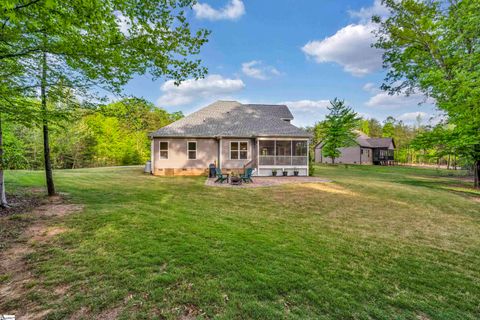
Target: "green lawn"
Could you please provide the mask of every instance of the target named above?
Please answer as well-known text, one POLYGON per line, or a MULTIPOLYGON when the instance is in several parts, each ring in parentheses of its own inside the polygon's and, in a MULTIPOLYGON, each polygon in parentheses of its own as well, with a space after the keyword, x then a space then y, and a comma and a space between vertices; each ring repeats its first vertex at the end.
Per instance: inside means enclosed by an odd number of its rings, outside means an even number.
MULTIPOLYGON (((88 169, 55 172, 58 190, 67 194, 68 201, 84 205, 84 211, 52 221, 69 230, 53 238, 46 244, 39 244, 26 261, 32 272, 32 281, 25 284, 27 292, 23 297, 0 302, 0 313, 33 303, 49 311, 47 319, 85 318, 110 312, 122 319, 192 319, 196 318, 241 319, 479 319, 480 313, 480 193, 469 188, 471 183, 462 178, 462 172, 396 167, 317 167, 315 175, 331 179, 333 183, 294 185, 248 189, 213 188, 204 186, 204 178, 192 177, 161 178, 145 175, 138 168, 88 169)), ((43 186, 43 172, 8 172, 6 185, 15 190, 43 186)))

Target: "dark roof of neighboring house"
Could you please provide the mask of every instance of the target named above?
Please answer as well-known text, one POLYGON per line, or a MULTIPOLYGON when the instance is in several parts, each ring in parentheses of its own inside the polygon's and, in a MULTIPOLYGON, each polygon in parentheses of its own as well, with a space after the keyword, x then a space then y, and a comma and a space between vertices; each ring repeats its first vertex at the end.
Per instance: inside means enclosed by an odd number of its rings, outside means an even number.
POLYGON ((287 120, 292 120, 293 116, 287 106, 281 105, 243 104, 235 101, 217 101, 185 117, 150 134, 151 137, 248 137, 257 136, 300 137, 311 137, 310 133, 291 124, 287 120))
MULTIPOLYGON (((358 131, 356 132, 358 135, 356 139, 356 142, 359 146, 367 148, 389 148, 391 143, 392 143, 395 149, 395 144, 393 138, 371 138, 363 133, 363 132, 358 131)), ((316 147, 321 145, 321 141, 320 143, 318 143, 316 147)))
MULTIPOLYGON (((368 142, 372 148, 388 148, 393 141, 393 139, 391 138, 370 138, 369 137, 368 142)), ((395 145, 394 146, 395 148, 395 145)))

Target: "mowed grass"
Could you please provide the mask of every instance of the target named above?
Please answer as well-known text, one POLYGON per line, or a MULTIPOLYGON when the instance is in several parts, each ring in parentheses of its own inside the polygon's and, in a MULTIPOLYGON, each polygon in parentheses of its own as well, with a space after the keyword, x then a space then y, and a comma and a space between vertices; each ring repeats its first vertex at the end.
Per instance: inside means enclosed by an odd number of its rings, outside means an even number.
MULTIPOLYGON (((67 193, 69 201, 84 205, 83 212, 65 217, 59 223, 69 231, 38 247, 27 259, 34 278, 26 297, 49 310, 48 319, 83 318, 88 319, 111 310, 121 319, 198 319, 479 319, 480 312, 480 194, 469 187, 471 183, 461 178, 462 172, 397 167, 318 166, 315 175, 331 179, 331 183, 313 183, 251 189, 214 188, 205 186, 202 177, 153 177, 142 173, 140 168, 88 169, 54 172, 58 190, 67 193)), ((43 172, 8 172, 6 185, 15 189, 43 186, 43 172)), ((0 301, 0 311, 26 301, 0 301)))

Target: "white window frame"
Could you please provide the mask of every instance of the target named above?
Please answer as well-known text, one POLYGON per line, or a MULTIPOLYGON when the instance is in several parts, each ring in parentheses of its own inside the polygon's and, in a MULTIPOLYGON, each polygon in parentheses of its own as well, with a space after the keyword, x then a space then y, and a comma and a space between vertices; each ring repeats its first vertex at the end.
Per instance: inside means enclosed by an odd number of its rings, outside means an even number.
POLYGON ((194 141, 190 140, 192 141, 187 141, 187 160, 197 160, 197 150, 198 146, 197 141, 194 141), (192 159, 189 157, 190 151, 195 151, 195 158, 192 159), (195 150, 190 150, 189 148, 189 144, 191 143, 195 143, 195 150))
POLYGON ((250 141, 246 140, 240 140, 236 141, 230 141, 229 144, 229 160, 234 160, 249 161, 251 160, 250 147, 250 141), (241 159, 240 156, 240 143, 247 143, 247 158, 245 159, 241 159), (231 149, 232 143, 237 143, 238 145, 238 150, 236 150, 238 153, 238 158, 235 158, 237 159, 231 157, 232 147, 231 149))
POLYGON ((169 141, 159 141, 159 155, 158 159, 161 160, 168 160, 169 158, 169 141), (167 143, 167 148, 166 150, 162 150, 161 147, 161 143, 163 142, 167 143), (161 155, 161 151, 167 151, 167 158, 162 158, 161 155))

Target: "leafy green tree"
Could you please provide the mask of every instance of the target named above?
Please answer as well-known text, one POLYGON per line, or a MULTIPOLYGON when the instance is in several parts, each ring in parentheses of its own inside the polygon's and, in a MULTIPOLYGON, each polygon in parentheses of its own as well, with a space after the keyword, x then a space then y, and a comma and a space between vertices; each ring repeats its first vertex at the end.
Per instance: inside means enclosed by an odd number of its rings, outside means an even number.
POLYGON ((387 137, 392 138, 394 137, 394 133, 395 127, 394 128, 395 122, 396 121, 393 117, 389 116, 384 122, 384 124, 382 130, 382 137, 387 137))
POLYGON ((350 107, 346 106, 344 101, 336 98, 332 101, 330 101, 331 106, 328 108, 329 112, 323 125, 324 138, 322 142, 322 152, 325 157, 330 157, 333 165, 335 163, 335 159, 339 157, 341 153, 340 153, 339 148, 346 147, 353 145, 357 136, 357 135, 354 131, 357 127, 360 119, 356 113, 350 107))
POLYGON ((364 133, 369 136, 370 134, 370 129, 369 120, 367 119, 362 119, 361 118, 359 127, 358 129, 364 133))
POLYGON ((48 192, 50 196, 55 193, 53 181, 49 136, 49 123, 57 117, 62 117, 67 108, 77 106, 79 96, 84 101, 95 101, 94 87, 119 93, 123 85, 135 74, 150 73, 154 78, 163 77, 175 79, 177 83, 189 76, 197 78, 203 76, 206 70, 200 66, 200 61, 188 58, 198 53, 200 48, 207 40, 208 31, 202 30, 192 33, 184 11, 193 5, 194 0, 137 0, 131 1, 95 0, 89 1, 75 0, 69 1, 41 0, 17 4, 11 1, 2 2, 0 9, 0 22, 3 26, 0 32, 0 60, 13 58, 17 65, 23 65, 28 83, 40 90, 41 113, 44 141, 44 158, 48 192))
POLYGON ((434 0, 428 1, 406 0, 383 0, 391 14, 385 20, 375 16, 373 21, 380 25, 375 46, 384 50, 384 65, 389 70, 382 88, 392 93, 409 93, 420 91, 436 100, 437 106, 447 114, 449 123, 454 124, 457 148, 465 158, 470 158, 474 165, 474 186, 480 189, 480 89, 480 70, 478 66, 480 50, 480 2, 469 0, 434 0))

